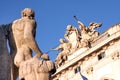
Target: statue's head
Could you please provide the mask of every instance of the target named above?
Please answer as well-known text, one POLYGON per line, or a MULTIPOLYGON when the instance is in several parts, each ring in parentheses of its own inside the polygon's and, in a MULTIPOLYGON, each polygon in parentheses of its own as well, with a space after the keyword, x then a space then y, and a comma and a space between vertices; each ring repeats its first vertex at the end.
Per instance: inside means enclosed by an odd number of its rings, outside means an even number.
POLYGON ((102 23, 91 22, 89 25, 89 29, 93 29, 98 28, 102 26, 102 23))
POLYGON ((66 30, 69 31, 72 29, 72 25, 67 25, 67 26, 66 30))
POLYGON ((35 15, 34 11, 30 8, 25 8, 21 13, 22 17, 28 17, 32 19, 33 19, 35 15))

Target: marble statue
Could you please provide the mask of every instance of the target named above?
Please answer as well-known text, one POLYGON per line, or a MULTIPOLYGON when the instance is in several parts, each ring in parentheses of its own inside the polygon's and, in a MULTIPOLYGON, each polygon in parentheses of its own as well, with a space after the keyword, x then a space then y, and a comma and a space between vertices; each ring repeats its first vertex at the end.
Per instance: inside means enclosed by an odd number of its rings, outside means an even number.
POLYGON ((13 63, 12 68, 13 80, 17 80, 16 79, 18 76, 18 69, 20 65, 21 62, 32 58, 32 50, 36 52, 36 53, 40 55, 36 55, 39 56, 42 54, 42 53, 38 47, 38 46, 35 40, 36 27, 36 23, 34 19, 34 12, 33 10, 29 8, 25 8, 22 12, 22 18, 18 19, 14 21, 11 24, 5 25, 9 27, 7 30, 8 36, 8 40, 10 48, 10 52, 12 61, 12 65, 13 63))
POLYGON ((68 25, 66 29, 66 32, 64 36, 66 40, 70 43, 71 43, 71 53, 72 53, 78 49, 79 48, 80 40, 80 35, 77 29, 78 28, 73 27, 75 26, 69 25, 68 25))
POLYGON ((49 59, 48 54, 43 54, 41 57, 45 58, 42 60, 37 59, 39 58, 31 58, 31 59, 21 63, 19 71, 20 80, 52 80, 51 77, 52 74, 56 71, 55 66, 55 64, 51 61, 49 59))
POLYGON ((54 49, 52 50, 61 50, 61 51, 57 56, 56 60, 55 61, 57 65, 57 67, 61 66, 67 59, 68 54, 69 55, 71 48, 71 43, 66 42, 64 39, 60 39, 59 42, 60 40, 60 45, 54 49))
POLYGON ((85 48, 83 47, 89 48, 92 46, 90 45, 92 41, 93 42, 99 35, 99 33, 94 29, 101 27, 102 24, 100 23, 96 23, 94 22, 90 23, 88 27, 85 26, 82 22, 78 20, 76 16, 74 16, 75 19, 79 25, 78 32, 81 32, 79 33, 80 35, 80 43, 79 48, 83 48, 81 47, 85 48))
MULTIPOLYGON (((33 67, 31 68, 36 70, 37 71, 32 71, 32 73, 32 75, 39 74, 36 72, 39 72, 34 68, 38 67, 41 65, 42 66, 44 65, 43 69, 47 69, 45 67, 47 66, 49 69, 49 66, 54 66, 54 63, 48 61, 48 58, 46 62, 46 57, 45 55, 44 57, 45 53, 44 55, 38 46, 37 43, 35 39, 36 31, 36 22, 34 18, 35 14, 33 10, 30 8, 26 8, 21 12, 22 18, 18 19, 14 21, 10 24, 6 25, 8 26, 7 32, 8 36, 8 40, 10 48, 10 52, 12 60, 12 63, 15 63, 13 64, 12 65, 12 75, 13 79, 11 80, 16 80, 17 76, 18 78, 18 74, 20 74, 24 73, 25 73, 23 69, 22 68, 21 70, 22 66, 26 66, 26 64, 30 64, 29 63, 36 66, 37 67, 33 67), (48 63, 46 66, 43 64, 41 64, 39 65, 38 63, 44 62, 38 59, 41 58, 42 55, 42 58, 45 62, 45 63, 49 62, 48 63), (34 51, 36 54, 33 58, 32 51, 34 51), (35 65, 38 64, 37 66, 35 65), (19 69, 19 73, 18 71, 19 69), (35 62, 36 61, 38 62, 35 62), (22 70, 22 73, 21 72, 22 70)), ((32 76, 33 77, 31 80, 39 80, 41 78, 41 80, 50 80, 50 75, 49 76, 45 74, 47 73, 47 74, 51 74, 50 70, 51 72, 51 70, 56 67, 53 67, 45 73, 43 73, 41 74, 45 77, 41 77, 39 75, 37 76, 32 76), (35 79, 37 78, 39 77, 39 79, 35 79), (43 78, 46 77, 46 79, 43 78)), ((27 76, 22 77, 21 80, 30 80, 31 77, 31 75, 30 77, 31 73, 29 74, 27 74, 27 76)), ((40 70, 42 68, 36 68, 40 70)), ((27 70, 32 70, 30 69, 28 68, 27 70)), ((31 67, 31 65, 28 66, 31 67)), ((20 77, 22 76, 19 75, 20 77)))
POLYGON ((78 21, 79 25, 79 28, 81 36, 81 43, 82 47, 88 47, 89 48, 90 47, 90 43, 93 41, 95 41, 93 40, 99 36, 99 33, 94 29, 97 28, 101 27, 102 24, 100 23, 96 23, 94 22, 90 23, 88 27, 85 26, 82 22, 78 21))
POLYGON ((89 46, 89 42, 91 38, 91 37, 88 33, 88 29, 82 22, 78 21, 79 25, 79 28, 81 36, 81 43, 82 47, 89 47, 90 45, 89 46))
POLYGON ((61 50, 60 54, 59 52, 55 61, 57 65, 57 67, 60 67, 63 63, 64 65, 64 63, 67 59, 69 55, 73 55, 71 54, 73 53, 77 50, 81 48, 86 48, 86 49, 91 47, 91 42, 93 42, 99 35, 99 33, 94 29, 101 27, 102 24, 100 23, 96 23, 94 22, 90 23, 88 27, 87 27, 80 21, 75 17, 76 20, 78 21, 79 27, 77 28, 71 25, 68 25, 66 29, 66 33, 64 34, 64 38, 66 39, 60 39, 60 45, 56 48, 53 50, 61 50))
POLYGON ((19 67, 21 62, 32 58, 32 49, 37 55, 35 56, 39 58, 42 54, 42 53, 37 44, 35 39, 36 29, 36 21, 34 19, 34 12, 33 10, 29 8, 25 8, 22 12, 22 18, 14 21, 12 24, 12 29, 15 42, 17 50, 15 57, 14 62, 17 67, 19 67))
POLYGON ((93 40, 99 36, 100 35, 98 31, 94 30, 97 28, 101 27, 103 25, 101 23, 91 22, 88 27, 88 33, 93 39, 93 40))

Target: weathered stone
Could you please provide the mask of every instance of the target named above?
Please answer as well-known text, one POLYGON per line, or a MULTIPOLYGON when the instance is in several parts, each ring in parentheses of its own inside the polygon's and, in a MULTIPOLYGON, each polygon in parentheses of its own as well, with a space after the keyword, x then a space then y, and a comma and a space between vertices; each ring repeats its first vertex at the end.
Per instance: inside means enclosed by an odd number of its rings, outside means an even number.
POLYGON ((19 76, 21 80, 24 80, 22 79, 27 80, 51 80, 51 76, 55 71, 55 66, 53 62, 49 60, 40 60, 36 58, 32 58, 32 59, 22 62, 19 69, 19 76))
MULTIPOLYGON (((53 80, 120 80, 120 48, 120 24, 116 24, 118 25, 113 26, 102 34, 97 37, 94 42, 90 43, 95 45, 90 47, 92 48, 88 48, 84 50, 81 50, 81 48, 72 54, 80 53, 76 56, 70 56, 71 58, 67 60, 65 64, 60 66, 61 67, 57 68, 57 72, 52 76, 53 78, 53 80)), ((70 57, 68 55, 68 59, 70 57)), ((96 25, 98 24, 93 24, 96 25)), ((93 28, 94 30, 94 25, 93 28)), ((96 37, 95 35, 94 37, 96 37)))
MULTIPOLYGON (((37 72, 40 72, 36 69, 40 69, 41 71, 41 68, 38 68, 39 63, 36 68, 32 65, 36 65, 39 61, 40 62, 42 61, 38 59, 40 58, 44 59, 42 60, 47 60, 47 62, 45 63, 47 63, 49 58, 48 55, 42 53, 42 52, 38 46, 38 45, 35 39, 36 31, 36 22, 34 18, 34 11, 30 8, 26 8, 21 12, 22 17, 21 18, 16 20, 12 22, 12 24, 5 25, 7 26, 7 36, 9 43, 10 49, 10 53, 12 60, 12 71, 11 69, 12 75, 12 80, 16 80, 18 76, 18 69, 19 71, 19 76, 21 80, 40 80, 40 79, 43 80, 49 80, 51 79, 50 75, 51 77, 51 69, 49 70, 47 70, 51 65, 55 66, 53 65, 55 64, 51 62, 50 64, 48 63, 47 65, 41 64, 43 66, 42 68, 48 72, 41 72, 39 73, 43 75, 42 76, 37 72), (32 52, 33 51, 37 54, 33 57, 32 52), (31 62, 31 59, 37 59, 37 60, 31 62), (25 68, 27 64, 30 64, 26 67, 29 67, 25 69, 25 68), (25 70, 28 70, 28 73, 26 74, 27 71, 25 70), (31 69, 30 67, 32 67, 32 70, 31 69), (14 65, 13 63, 14 61, 14 65), (32 71, 32 73, 30 72, 32 71), (25 67, 22 67, 23 66, 25 67), (38 78, 39 76, 39 79, 38 78)), ((54 67, 52 67, 54 68, 56 67, 54 67)))
POLYGON ((5 31, 4 27, 5 29, 5 27, 6 26, 2 25, 0 27, 0 80, 11 80, 11 73, 10 75, 11 71, 10 73, 11 68, 10 70, 11 66, 10 55, 9 55, 7 46, 7 42, 5 34, 4 30, 5 31))

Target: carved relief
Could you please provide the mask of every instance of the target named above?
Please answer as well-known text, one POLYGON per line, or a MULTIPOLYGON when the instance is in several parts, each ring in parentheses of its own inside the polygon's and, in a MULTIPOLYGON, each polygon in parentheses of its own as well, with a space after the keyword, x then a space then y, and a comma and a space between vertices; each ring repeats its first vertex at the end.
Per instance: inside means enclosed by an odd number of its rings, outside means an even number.
POLYGON ((111 47, 114 43, 115 45, 115 41, 111 41, 109 44, 110 44, 111 47))
POLYGON ((119 76, 118 79, 116 79, 118 78, 114 76, 118 74, 107 74, 103 76, 102 76, 100 80, 119 80, 119 76))
POLYGON ((92 68, 91 66, 87 68, 86 73, 88 74, 92 74, 93 72, 93 66, 92 68))
POLYGON ((95 52, 91 54, 91 58, 93 58, 98 54, 95 52))
POLYGON ((86 61, 88 61, 89 57, 90 56, 87 56, 83 59, 86 61))
POLYGON ((104 45, 106 46, 103 46, 102 50, 104 51, 108 49, 108 45, 104 45))
POLYGON ((116 80, 111 78, 106 77, 99 80, 116 80))
POLYGON ((80 61, 79 60, 78 65, 82 65, 82 61, 80 61))
POLYGON ((111 56, 113 60, 115 60, 120 59, 120 52, 117 51, 113 53, 112 56, 111 56))
POLYGON ((51 76, 54 72, 55 74, 56 69, 55 71, 55 66, 53 62, 49 60, 49 58, 45 55, 43 56, 46 56, 46 59, 42 60, 40 60, 36 58, 35 57, 29 60, 22 62, 19 69, 19 76, 21 80, 24 80, 22 79, 27 80, 50 80, 51 78, 51 76))

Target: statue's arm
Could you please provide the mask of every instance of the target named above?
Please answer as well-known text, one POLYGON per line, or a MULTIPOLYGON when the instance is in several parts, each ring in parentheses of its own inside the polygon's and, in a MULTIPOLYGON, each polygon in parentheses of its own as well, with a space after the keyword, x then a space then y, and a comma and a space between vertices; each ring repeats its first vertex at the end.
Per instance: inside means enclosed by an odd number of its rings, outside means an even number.
POLYGON ((62 48, 61 43, 59 46, 53 49, 54 50, 62 50, 62 48))
POLYGON ((34 51, 35 51, 38 57, 40 57, 42 54, 41 50, 39 48, 35 39, 35 35, 36 27, 35 21, 30 21, 32 22, 27 22, 25 23, 24 32, 24 36, 25 42, 28 46, 30 48, 34 51))
POLYGON ((86 27, 82 22, 78 21, 79 26, 79 30, 82 32, 83 31, 87 31, 86 27))

